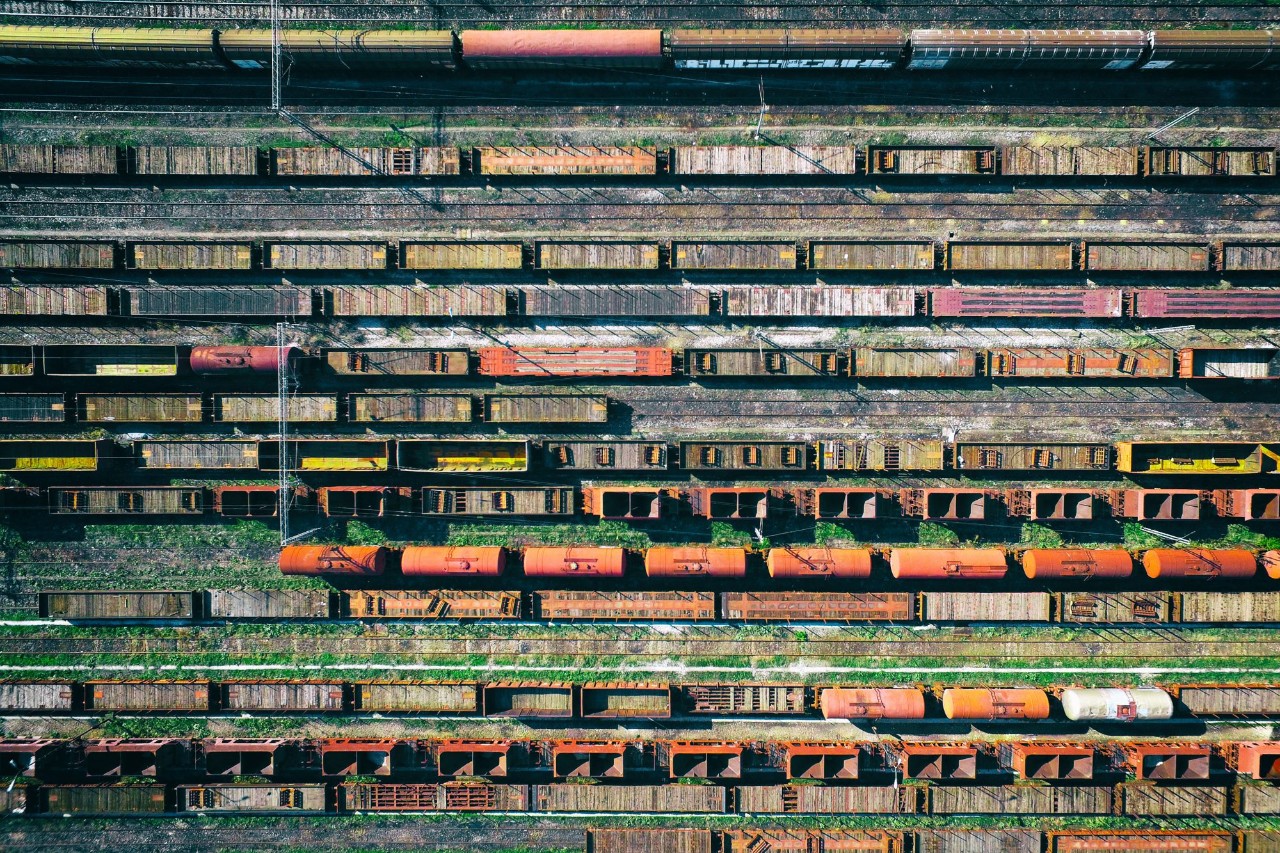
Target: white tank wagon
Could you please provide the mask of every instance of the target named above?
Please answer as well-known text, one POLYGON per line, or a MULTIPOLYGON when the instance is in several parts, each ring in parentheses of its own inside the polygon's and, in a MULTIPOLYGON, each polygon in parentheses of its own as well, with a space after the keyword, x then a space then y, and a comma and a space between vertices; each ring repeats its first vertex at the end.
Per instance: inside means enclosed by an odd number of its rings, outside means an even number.
POLYGON ((1073 721, 1105 721, 1168 720, 1174 715, 1173 699, 1163 690, 1156 688, 1068 688, 1063 690, 1060 697, 1065 717, 1073 721))

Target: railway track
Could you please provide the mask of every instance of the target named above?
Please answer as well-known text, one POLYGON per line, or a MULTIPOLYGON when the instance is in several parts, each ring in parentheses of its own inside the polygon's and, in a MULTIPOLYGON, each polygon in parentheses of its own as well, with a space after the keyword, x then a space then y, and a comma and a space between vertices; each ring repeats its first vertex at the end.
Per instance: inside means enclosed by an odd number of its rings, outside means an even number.
POLYGON ((864 639, 848 629, 826 629, 803 640, 741 637, 735 629, 696 626, 680 629, 676 635, 640 627, 630 632, 644 637, 607 636, 616 629, 603 628, 595 632, 556 632, 550 637, 537 630, 505 628, 506 637, 432 637, 349 632, 303 636, 229 636, 221 629, 179 629, 177 635, 127 637, 0 637, 0 656, 16 663, 27 657, 56 656, 75 666, 79 659, 105 665, 104 656, 128 658, 145 657, 154 663, 179 663, 193 655, 215 654, 227 664, 262 661, 264 657, 292 657, 309 664, 321 656, 350 663, 366 662, 381 665, 411 665, 434 661, 512 659, 533 666, 541 660, 555 660, 568 667, 591 667, 612 658, 637 666, 686 660, 694 650, 698 659, 733 661, 731 665, 786 666, 787 658, 812 662, 858 660, 871 667, 887 663, 928 661, 930 666, 979 666, 1046 661, 1065 667, 1152 664, 1207 667, 1275 657, 1275 644, 1264 636, 1247 639, 1205 639, 1185 629, 1077 631, 1075 639, 1028 639, 986 640, 961 631, 920 638, 908 629, 875 629, 889 639, 864 639))
MULTIPOLYGON (((1135 0, 1058 5, 1039 3, 988 4, 970 0, 939 6, 923 0, 894 0, 872 6, 855 4, 825 5, 815 0, 795 0, 776 6, 720 0, 692 5, 666 1, 626 3, 574 2, 547 7, 517 3, 465 2, 395 5, 382 0, 370 4, 313 2, 282 4, 278 12, 283 23, 361 25, 411 23, 426 27, 591 23, 600 26, 667 26, 711 27, 766 25, 871 27, 896 25, 1097 27, 1141 19, 1144 26, 1259 22, 1272 7, 1267 2, 1215 3, 1202 5, 1186 0, 1151 6, 1135 0)), ((53 0, 21 0, 7 4, 4 16, 9 21, 117 26, 160 22, 261 23, 271 19, 270 3, 235 0, 209 0, 195 4, 90 0, 72 3, 53 0)))
POLYGON ((1205 239, 1207 221, 1232 234, 1273 236, 1278 193, 1168 193, 1151 189, 1111 190, 1014 190, 951 193, 823 188, 803 189, 806 201, 796 201, 797 188, 776 189, 647 187, 543 187, 504 187, 499 190, 424 188, 425 204, 394 188, 342 190, 314 189, 171 190, 158 193, 133 189, 24 188, 0 190, 0 229, 17 234, 63 229, 66 236, 119 236, 121 222, 156 235, 269 236, 286 225, 300 237, 342 231, 349 239, 364 234, 458 233, 460 222, 486 223, 484 233, 469 229, 472 240, 494 235, 576 234, 625 237, 652 237, 656 226, 673 235, 729 234, 741 238, 801 236, 886 236, 886 226, 912 235, 1049 237, 1074 235, 1118 237, 1117 224, 1136 233, 1159 231, 1162 240, 1184 236, 1205 239), (733 226, 751 221, 750 234, 733 226))
MULTIPOLYGON (((1148 77, 1105 74, 1058 76, 969 74, 961 77, 920 76, 910 72, 807 72, 804 78, 766 71, 759 73, 674 74, 643 71, 552 78, 509 75, 498 78, 443 74, 421 77, 360 80, 291 76, 284 90, 285 105, 323 131, 328 120, 347 115, 383 115, 382 127, 365 122, 334 129, 345 133, 401 127, 416 137, 440 144, 445 130, 473 133, 495 124, 503 134, 516 127, 533 137, 556 133, 568 109, 578 110, 574 124, 599 135, 602 126, 621 139, 662 131, 645 125, 669 123, 694 138, 716 132, 716 124, 748 143, 758 110, 761 73, 770 103, 766 132, 781 135, 792 124, 820 127, 834 134, 873 135, 905 131, 900 122, 934 133, 965 134, 965 125, 1003 114, 1010 130, 1099 135, 1135 133, 1142 137, 1196 105, 1201 112, 1161 136, 1164 141, 1187 139, 1200 144, 1217 135, 1246 136, 1241 145, 1274 135, 1279 94, 1253 77, 1179 78, 1177 86, 1151 86, 1148 77)), ((32 114, 60 113, 81 122, 87 111, 117 123, 130 113, 145 115, 148 132, 166 127, 156 120, 198 116, 221 127, 262 116, 252 129, 267 133, 280 119, 271 109, 267 79, 216 73, 145 78, 106 69, 92 76, 53 69, 39 72, 0 68, 0 91, 8 105, 1 110, 29 121, 32 114)), ((288 123, 279 131, 302 138, 302 131, 288 123)))
POLYGON ((355 823, 344 825, 337 821, 300 817, 257 817, 250 821, 182 820, 172 818, 144 821, 133 818, 102 818, 93 820, 91 829, 76 822, 76 829, 54 821, 26 821, 19 826, 10 821, 0 823, 0 847, 11 853, 45 851, 100 851, 114 853, 123 850, 198 853, 238 850, 341 851, 360 849, 420 851, 433 850, 509 851, 518 849, 585 850, 584 829, 576 828, 572 819, 540 822, 470 819, 453 823, 432 822, 426 832, 421 818, 378 819, 367 815, 355 823))

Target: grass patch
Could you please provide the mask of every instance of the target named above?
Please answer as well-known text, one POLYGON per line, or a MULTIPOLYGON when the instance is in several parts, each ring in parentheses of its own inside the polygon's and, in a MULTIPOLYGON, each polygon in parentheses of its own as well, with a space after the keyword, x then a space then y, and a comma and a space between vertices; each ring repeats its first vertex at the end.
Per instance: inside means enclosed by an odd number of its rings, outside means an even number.
POLYGON ((1024 523, 1021 528, 1021 535, 1020 544, 1030 548, 1048 549, 1053 548, 1061 548, 1064 544, 1061 534, 1049 527, 1033 523, 1024 523))
POLYGON ((1234 547, 1261 550, 1271 550, 1280 549, 1280 536, 1270 536, 1254 530, 1243 524, 1233 523, 1227 526, 1227 530, 1223 537, 1212 544, 1227 547, 1234 547))
POLYGON ((918 543, 923 546, 936 547, 953 547, 959 545, 960 537, 956 532, 945 526, 930 522, 922 522, 918 529, 918 543))
POLYGON ((603 520, 594 524, 572 524, 536 526, 449 524, 446 545, 488 546, 555 545, 569 546, 576 545, 613 546, 637 549, 648 548, 653 542, 647 534, 622 522, 603 520))
POLYGON ((84 529, 85 542, 106 547, 115 546, 159 548, 279 548, 279 533, 262 522, 248 519, 240 519, 231 524, 128 524, 86 525, 84 529))
POLYGON ((1141 523, 1135 522, 1126 522, 1123 526, 1123 542, 1126 547, 1145 549, 1156 548, 1170 544, 1146 531, 1141 523))
POLYGON ((369 546, 384 545, 389 541, 387 535, 382 531, 358 520, 351 520, 346 523, 346 539, 348 544, 369 546))
POLYGON ((718 547, 736 548, 740 547, 745 548, 750 546, 752 542, 752 535, 750 531, 739 528, 728 522, 720 521, 714 521, 710 523, 711 533, 711 546, 718 547))

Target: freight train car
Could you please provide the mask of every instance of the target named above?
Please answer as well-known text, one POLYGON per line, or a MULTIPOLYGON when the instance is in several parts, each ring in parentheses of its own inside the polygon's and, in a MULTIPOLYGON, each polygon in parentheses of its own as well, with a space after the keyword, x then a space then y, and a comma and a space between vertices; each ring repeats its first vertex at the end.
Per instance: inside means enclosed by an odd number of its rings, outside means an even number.
MULTIPOLYGON (((288 28, 278 36, 291 70, 368 75, 396 69, 439 70, 460 66, 473 71, 573 72, 587 69, 784 70, 856 69, 1082 71, 1164 70, 1266 70, 1280 65, 1273 30, 1005 29, 917 29, 797 28, 708 30, 690 29, 525 29, 444 31, 420 30, 312 30, 288 28)), ((273 37, 270 29, 239 28, 227 30, 7 25, 0 29, 0 63, 22 66, 81 66, 257 72, 270 68, 273 37)))
MULTIPOLYGON (((994 318, 1011 316, 1064 319, 1201 318, 1230 323, 1280 317, 1280 290, 1263 287, 1211 288, 949 287, 928 287, 770 284, 713 286, 631 285, 447 285, 213 286, 147 285, 119 287, 64 287, 13 285, 0 289, 0 316, 233 317, 244 323, 265 323, 280 318, 408 317, 443 320, 455 318, 568 317, 773 318, 994 318)), ((289 266, 383 268, 385 244, 367 244, 356 248, 321 245, 292 248, 278 259, 289 266)), ((733 253, 697 263, 740 263, 753 270, 778 263, 791 270, 794 260, 779 261, 778 252, 796 253, 794 246, 789 250, 773 247, 761 258, 752 248, 742 260, 733 253)))

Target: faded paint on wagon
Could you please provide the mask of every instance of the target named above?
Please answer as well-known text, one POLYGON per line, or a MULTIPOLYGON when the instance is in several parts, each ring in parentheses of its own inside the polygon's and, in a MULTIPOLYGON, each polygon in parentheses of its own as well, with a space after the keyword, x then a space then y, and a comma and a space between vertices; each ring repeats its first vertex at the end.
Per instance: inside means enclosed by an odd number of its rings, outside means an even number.
POLYGON ((900 174, 904 175, 927 174, 995 174, 997 170, 997 150, 992 147, 948 147, 872 146, 867 149, 867 169, 870 174, 900 174))
POLYGON ((400 147, 382 148, 300 147, 295 148, 273 148, 271 153, 275 166, 275 174, 283 176, 361 176, 378 175, 403 176, 426 175, 460 175, 460 154, 456 147, 400 147))
POLYGON ((1006 146, 1001 148, 1002 174, 1009 175, 1042 176, 1137 176, 1139 171, 1138 148, 1134 146, 1006 146))
POLYGON ((1111 445, 1078 443, 1062 444, 962 443, 955 444, 955 466, 962 469, 1005 470, 1109 470, 1111 466, 1111 445))
POLYGON ((0 145, 0 173, 49 174, 118 174, 117 149, 113 146, 31 145, 7 145, 0 145))
POLYGON ((373 682, 354 684, 356 707, 361 710, 371 712, 455 713, 462 714, 475 714, 479 712, 478 689, 475 684, 458 683, 373 682))
POLYGON ((154 682, 132 681, 111 682, 103 681, 87 681, 85 685, 85 699, 86 707, 96 711, 208 711, 210 707, 210 683, 206 681, 179 682, 173 681, 158 681, 154 682))
POLYGON ((609 402, 607 397, 599 395, 573 395, 551 394, 505 395, 486 394, 483 399, 484 420, 490 423, 510 424, 529 423, 606 423, 609 419, 609 402))
POLYGON ((1187 591, 1179 593, 1182 623, 1210 623, 1223 624, 1268 623, 1280 621, 1280 593, 1270 591, 1222 593, 1216 592, 1187 591))
POLYGON ((840 623, 893 621, 898 622, 910 622, 914 617, 914 596, 910 593, 782 592, 759 592, 741 593, 723 593, 724 617, 731 620, 749 622, 767 622, 840 623))
POLYGON ((925 620, 969 622, 1050 622, 1050 595, 1046 593, 1004 593, 924 592, 922 596, 924 603, 924 616, 925 620))
POLYGON ((348 411, 351 422, 471 423, 472 418, 472 400, 469 395, 451 394, 422 394, 410 392, 388 392, 384 393, 353 393, 349 395, 348 411))
POLYGON ((538 242, 536 246, 536 265, 537 269, 562 270, 584 269, 607 270, 656 270, 659 266, 659 245, 654 243, 617 242, 607 241, 592 241, 588 242, 538 242))
POLYGON ((700 317, 719 313, 722 298, 721 291, 713 289, 651 284, 604 286, 527 286, 519 288, 520 313, 532 317, 700 317))
POLYGON ((68 682, 46 682, 0 681, 0 709, 5 710, 34 711, 38 710, 53 711, 71 710, 73 705, 73 685, 68 682))
POLYGON ((252 268, 252 247, 248 244, 222 243, 138 243, 132 245, 131 261, 134 268, 145 270, 248 270, 252 268))
POLYGON ((113 619, 190 619, 194 614, 191 593, 176 592, 40 592, 40 611, 42 616, 49 616, 53 619, 86 620, 113 619))
POLYGON ((822 471, 942 470, 944 461, 944 444, 939 440, 916 440, 867 439, 855 440, 819 441, 820 467, 822 471))
POLYGON ((521 615, 520 593, 500 591, 425 590, 378 590, 374 591, 353 591, 342 593, 346 605, 345 612, 355 619, 428 619, 432 620, 469 619, 518 619, 521 615))
POLYGON ((605 348, 575 347, 554 348, 508 347, 483 347, 478 350, 480 374, 490 376, 541 377, 610 376, 670 376, 672 372, 672 349, 656 347, 627 347, 605 348))
POLYGON ((241 619, 327 619, 330 615, 329 591, 325 590, 226 590, 208 590, 205 595, 205 615, 210 618, 241 619))
POLYGON ((809 267, 816 270, 933 270, 935 266, 935 244, 929 241, 836 242, 816 242, 809 242, 809 267))
POLYGON ((672 243, 671 267, 678 270, 796 270, 798 257, 795 242, 680 242, 672 243))
POLYGON ((794 377, 820 377, 847 374, 847 359, 845 353, 838 350, 771 349, 762 347, 753 349, 717 349, 711 350, 685 349, 685 370, 688 375, 699 377, 784 375, 794 377))
POLYGON ((270 269, 301 270, 342 270, 385 269, 387 265, 387 248, 386 243, 270 243, 266 266, 270 269))
POLYGON ((258 465, 258 443, 253 440, 212 439, 208 440, 170 440, 133 442, 139 468, 172 469, 209 469, 213 470, 256 469, 258 465))
POLYGON ((185 423, 200 423, 203 419, 202 397, 198 394, 157 394, 137 395, 115 394, 78 394, 76 397, 79 419, 88 422, 127 422, 150 423, 170 422, 185 423))
POLYGON ((1168 176, 1191 177, 1227 176, 1274 176, 1276 172, 1273 148, 1163 148, 1147 147, 1146 152, 1146 175, 1155 177, 1168 176))
POLYGON ((851 175, 857 172, 857 152, 854 146, 777 146, 723 145, 719 146, 679 146, 674 149, 673 173, 679 175, 761 175, 765 176, 788 175, 851 175))
POLYGON ((256 148, 247 146, 138 146, 132 149, 136 174, 143 175, 230 175, 253 176, 258 172, 256 148))
POLYGON ((223 784, 179 785, 175 790, 177 810, 186 813, 325 813, 327 805, 327 786, 323 784, 292 784, 286 785, 237 783, 223 784))
POLYGON ((500 317, 507 315, 507 296, 504 288, 479 285, 440 286, 396 285, 336 285, 327 288, 332 297, 332 312, 335 317, 421 316, 426 317, 500 317))
POLYGON ((101 487, 49 489, 49 513, 54 514, 117 515, 201 515, 205 512, 203 487, 184 487, 164 486, 155 487, 105 488, 101 487))
POLYGON ((946 246, 947 269, 960 271, 977 270, 1065 271, 1073 268, 1072 243, 1055 243, 950 242, 946 246))
POLYGON ((485 269, 502 270, 521 269, 523 265, 523 245, 518 242, 433 242, 429 243, 401 242, 399 262, 402 269, 485 269))
POLYGON ((101 785, 41 786, 40 791, 45 812, 53 814, 96 815, 163 813, 166 806, 166 789, 164 785, 101 785))
POLYGON ((970 348, 943 349, 858 347, 853 350, 853 360, 852 375, 864 377, 974 377, 977 370, 976 351, 970 348))
POLYGON ((465 349, 448 350, 426 349, 395 349, 383 350, 362 348, 349 350, 327 350, 325 354, 327 366, 333 373, 346 376, 409 376, 432 375, 466 375, 469 371, 469 351, 465 349))
POLYGON ((780 786, 742 786, 737 788, 741 812, 756 814, 880 814, 909 813, 912 809, 898 787, 890 786, 842 786, 784 785, 780 786))
POLYGON ((107 242, 0 241, 0 266, 8 268, 47 269, 65 268, 70 269, 112 269, 115 265, 115 244, 107 242))
POLYGON ((665 442, 625 441, 583 442, 560 442, 546 441, 544 445, 544 462, 550 468, 557 468, 579 470, 652 470, 665 471, 668 467, 668 452, 665 442))
POLYGON ((246 681, 222 684, 222 707, 227 710, 240 711, 301 711, 332 712, 344 710, 344 691, 342 683, 279 681, 246 681))
MULTIPOLYGON (((606 785, 553 784, 534 786, 538 809, 555 812, 721 814, 726 811, 727 791, 724 787, 699 785, 606 785)), ((695 830, 605 830, 593 828, 590 832, 595 853, 711 853, 710 832, 695 830), (663 834, 663 839, 649 837, 659 832, 663 834)))
POLYGON ((426 515, 529 515, 533 516, 558 515, 572 515, 575 511, 574 490, 570 488, 465 488, 427 487, 422 492, 422 512, 426 515))
POLYGON ((11 286, 0 288, 0 315, 15 316, 107 316, 107 290, 103 287, 50 287, 11 286))
POLYGON ((282 414, 291 422, 333 422, 337 420, 338 399, 336 395, 316 394, 292 394, 288 396, 284 412, 280 412, 280 400, 276 394, 214 394, 213 399, 213 417, 215 421, 229 423, 277 423, 282 414))
POLYGON ((606 621, 712 621, 715 617, 715 594, 710 592, 670 591, 630 591, 612 592, 589 590, 557 590, 540 591, 536 593, 540 617, 545 620, 606 621))
POLYGON ((657 175, 657 155, 653 150, 637 147, 599 147, 593 146, 555 147, 481 147, 473 149, 473 169, 482 175, 657 175))
POLYGON ((742 715, 779 715, 798 716, 806 713, 805 688, 800 685, 732 684, 691 684, 682 686, 687 712, 695 714, 742 715))
POLYGON ((1085 270, 1094 271, 1173 271, 1204 272, 1210 270, 1210 257, 1207 248, 1200 244, 1156 243, 1113 243, 1091 242, 1086 244, 1085 270))
POLYGON ((128 296, 130 314, 138 316, 287 317, 307 316, 312 313, 312 294, 309 288, 282 286, 229 287, 220 285, 211 287, 187 288, 158 287, 130 288, 128 296))
MULTIPOLYGON (((65 395, 58 393, 52 394, 0 394, 0 422, 49 423, 63 423, 66 419, 65 395)), ((5 467, 0 462, 0 468, 5 467)))
POLYGON ((793 317, 907 317, 916 315, 917 289, 908 287, 865 287, 818 285, 787 286, 783 285, 762 286, 731 286, 726 289, 725 313, 729 316, 793 317))
POLYGON ((983 373, 993 377, 1010 376, 1044 378, 1063 378, 1067 377, 1172 378, 1174 360, 1168 349, 1059 348, 985 349, 983 357, 983 373))
POLYGON ((1228 243, 1222 246, 1222 267, 1224 271, 1280 271, 1280 243, 1261 244, 1228 243))
POLYGON ((680 446, 680 466, 686 470, 805 470, 808 460, 808 445, 804 442, 772 441, 681 441, 680 446))

